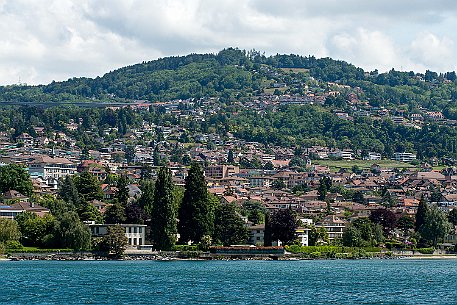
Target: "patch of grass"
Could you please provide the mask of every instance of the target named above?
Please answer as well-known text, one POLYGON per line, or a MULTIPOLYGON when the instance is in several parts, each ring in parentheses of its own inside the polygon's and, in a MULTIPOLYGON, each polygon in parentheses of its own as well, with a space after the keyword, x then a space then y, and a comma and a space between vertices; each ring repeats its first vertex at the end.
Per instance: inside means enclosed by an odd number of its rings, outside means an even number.
POLYGON ((71 249, 45 249, 34 247, 24 247, 20 249, 6 249, 5 253, 38 253, 57 252, 72 252, 75 250, 71 249))
POLYGON ((292 73, 305 73, 309 72, 309 69, 301 68, 280 68, 282 71, 292 73))
POLYGON ((354 166, 357 166, 362 169, 366 169, 370 168, 374 164, 378 164, 382 168, 400 168, 398 169, 409 168, 407 169, 415 168, 415 166, 408 163, 401 162, 390 160, 314 160, 313 163, 325 166, 327 166, 332 170, 338 170, 342 168, 350 169, 354 166))

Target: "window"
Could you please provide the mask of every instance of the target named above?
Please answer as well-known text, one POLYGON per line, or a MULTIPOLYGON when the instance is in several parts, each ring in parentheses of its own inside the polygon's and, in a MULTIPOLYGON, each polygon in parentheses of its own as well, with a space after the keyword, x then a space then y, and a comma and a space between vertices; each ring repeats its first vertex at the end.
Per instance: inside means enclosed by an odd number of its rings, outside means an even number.
POLYGON ((139 245, 142 245, 142 238, 139 238, 139 245))
POLYGON ((142 228, 141 226, 138 230, 139 230, 138 234, 139 232, 141 235, 142 232, 142 228))
POLYGON ((133 229, 133 233, 137 233, 137 227, 134 227, 133 229))

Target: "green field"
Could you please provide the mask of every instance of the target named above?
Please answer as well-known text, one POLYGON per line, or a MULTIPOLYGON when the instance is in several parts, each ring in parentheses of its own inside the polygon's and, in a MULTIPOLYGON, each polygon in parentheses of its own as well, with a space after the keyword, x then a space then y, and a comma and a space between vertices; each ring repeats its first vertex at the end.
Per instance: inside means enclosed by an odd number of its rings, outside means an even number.
POLYGON ((309 69, 301 68, 279 68, 285 72, 298 73, 305 73, 309 72, 309 69))
POLYGON ((329 167, 331 171, 337 171, 342 168, 350 169, 354 166, 357 166, 362 169, 370 168, 373 164, 377 164, 384 168, 401 168, 399 169, 408 168, 415 168, 415 166, 408 163, 394 161, 392 160, 377 160, 379 161, 373 160, 314 160, 313 163, 329 167))

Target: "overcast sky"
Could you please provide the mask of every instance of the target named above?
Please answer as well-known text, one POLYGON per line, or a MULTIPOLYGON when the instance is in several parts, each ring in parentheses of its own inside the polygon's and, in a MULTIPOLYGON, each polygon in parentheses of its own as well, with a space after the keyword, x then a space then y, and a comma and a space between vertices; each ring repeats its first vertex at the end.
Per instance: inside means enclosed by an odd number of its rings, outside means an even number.
POLYGON ((214 52, 230 46, 248 50, 254 48, 267 54, 286 53, 343 59, 367 70, 386 71, 392 69, 423 72, 427 69, 439 72, 457 70, 457 1, 452 0, 216 0, 0 0, 0 85, 21 83, 42 84, 80 76, 95 77, 123 66, 173 55, 184 55, 189 53, 214 52))

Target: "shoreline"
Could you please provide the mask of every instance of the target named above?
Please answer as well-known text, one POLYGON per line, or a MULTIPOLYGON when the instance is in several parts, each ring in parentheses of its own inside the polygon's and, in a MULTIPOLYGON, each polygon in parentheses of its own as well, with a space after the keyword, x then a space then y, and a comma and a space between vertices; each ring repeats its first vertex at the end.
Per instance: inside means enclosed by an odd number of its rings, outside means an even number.
POLYGON ((397 255, 389 256, 385 255, 369 257, 337 258, 318 258, 302 257, 294 255, 274 256, 258 256, 254 255, 244 256, 216 255, 212 256, 204 255, 193 256, 179 255, 179 253, 163 253, 127 254, 121 258, 113 258, 97 255, 90 253, 25 253, 17 253, 16 255, 12 254, 8 256, 0 257, 0 261, 24 261, 28 260, 53 261, 113 261, 117 260, 130 261, 206 261, 213 260, 228 261, 255 260, 274 261, 272 260, 287 261, 320 260, 393 260, 457 260, 457 254, 441 254, 431 255, 425 254, 403 255, 397 255))

